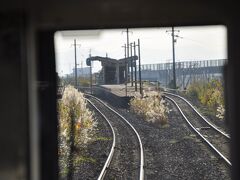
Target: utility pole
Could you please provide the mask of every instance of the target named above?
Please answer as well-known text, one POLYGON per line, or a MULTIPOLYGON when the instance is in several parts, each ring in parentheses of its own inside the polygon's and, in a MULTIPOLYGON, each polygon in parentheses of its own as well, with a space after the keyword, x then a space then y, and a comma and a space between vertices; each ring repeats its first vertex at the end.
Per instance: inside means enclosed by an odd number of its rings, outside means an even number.
MULTIPOLYGON (((90 92, 92 95, 92 63, 90 60, 90 92)), ((89 57, 91 57, 91 48, 89 51, 89 57)))
MULTIPOLYGON (((129 58, 129 30, 128 27, 126 31, 122 31, 125 32, 126 32, 127 36, 127 46, 126 44, 127 52, 127 58, 129 58)), ((126 83, 125 81, 126 85, 125 87, 126 89, 126 97, 127 95, 127 90, 128 76, 129 69, 128 64, 128 63, 127 61, 126 70, 127 74, 126 79, 126 83)))
POLYGON ((74 46, 75 60, 75 88, 77 88, 77 61, 76 48, 76 39, 74 39, 74 46))
POLYGON ((172 43, 173 57, 173 88, 176 89, 176 78, 175 63, 175 43, 174 30, 174 26, 172 26, 172 43))
POLYGON ((77 81, 77 57, 76 46, 79 45, 81 45, 76 43, 76 39, 74 39, 74 45, 73 43, 74 47, 74 55, 75 59, 74 57, 75 61, 75 87, 76 89, 78 84, 77 81))
POLYGON ((82 60, 81 62, 81 66, 82 72, 81 70, 82 73, 81 73, 83 77, 83 62, 82 60))
POLYGON ((174 32, 181 32, 178 30, 174 30, 174 26, 172 26, 172 30, 168 31, 165 32, 171 32, 172 40, 172 44, 173 58, 173 88, 176 89, 176 77, 175 62, 175 45, 176 41, 175 37, 180 37, 178 35, 174 35, 174 32))
POLYGON ((121 46, 124 48, 124 56, 126 59, 126 44, 123 45, 125 46, 121 46))
MULTIPOLYGON (((126 30, 127 31, 122 31, 125 32, 126 32, 127 38, 127 42, 126 46, 127 50, 127 58, 129 58, 129 32, 133 33, 131 31, 130 32, 128 27, 126 30)), ((129 73, 129 70, 128 71, 129 73)))
MULTIPOLYGON (((128 74, 127 69, 128 71, 127 62, 125 59, 125 96, 127 96, 127 80, 128 74)), ((127 47, 125 43, 124 46, 122 46, 124 49, 124 56, 126 60, 127 53, 127 49, 126 51, 127 47)))
MULTIPOLYGON (((134 70, 136 71, 134 71, 135 75, 135 91, 137 91, 137 64, 135 59, 134 64, 134 68, 135 66, 134 70)), ((134 40, 134 56, 136 56, 136 44, 134 40)))
MULTIPOLYGON (((127 58, 129 58, 129 30, 128 27, 126 32, 127 34, 127 58)), ((128 81, 128 71, 129 73, 128 64, 129 64, 127 61, 127 83, 128 81)))
MULTIPOLYGON (((127 80, 128 74, 127 69, 128 69, 127 65, 127 61, 125 60, 125 94, 127 97, 127 80)), ((124 56, 126 60, 127 53, 126 55, 126 49, 127 47, 125 43, 124 46, 122 46, 124 49, 124 56)))
POLYGON ((133 66, 132 53, 132 43, 130 43, 130 54, 131 58, 130 62, 131 66, 131 87, 133 87, 133 66))
POLYGON ((79 81, 80 81, 80 87, 81 85, 81 78, 84 82, 85 77, 84 79, 84 74, 83 70, 84 72, 83 67, 83 61, 81 59, 81 67, 80 65, 81 69, 81 76, 79 77, 81 77, 79 81))
POLYGON ((137 44, 138 48, 138 52, 139 66, 139 76, 140 90, 140 94, 143 95, 142 86, 141 73, 141 62, 140 49, 140 39, 138 39, 138 46, 137 44))

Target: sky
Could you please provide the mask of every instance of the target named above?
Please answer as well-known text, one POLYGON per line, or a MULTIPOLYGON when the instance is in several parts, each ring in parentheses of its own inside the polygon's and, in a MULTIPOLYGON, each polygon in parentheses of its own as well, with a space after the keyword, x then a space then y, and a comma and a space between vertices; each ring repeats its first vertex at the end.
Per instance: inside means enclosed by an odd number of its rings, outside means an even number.
MULTIPOLYGON (((68 31, 59 31, 55 33, 55 43, 56 65, 56 69, 60 76, 71 73, 74 66, 75 59, 74 58, 74 38, 77 42, 77 59, 78 67, 86 67, 86 60, 89 56, 89 52, 93 56, 101 56, 106 57, 106 53, 109 58, 119 59, 124 58, 124 49, 122 46, 127 43, 126 29, 114 29, 110 30, 90 30, 68 31)), ((174 29, 178 31, 174 34, 179 36, 175 45, 175 56, 176 62, 183 61, 198 60, 227 59, 227 30, 225 26, 219 26, 205 26, 183 27, 174 27, 174 29)), ((137 42, 140 38, 141 56, 141 60, 142 64, 150 64, 172 62, 172 35, 168 32, 172 27, 166 28, 157 27, 159 28, 137 28, 129 29, 129 42, 137 42)), ((98 72, 101 68, 100 62, 93 62, 93 72, 98 72)))

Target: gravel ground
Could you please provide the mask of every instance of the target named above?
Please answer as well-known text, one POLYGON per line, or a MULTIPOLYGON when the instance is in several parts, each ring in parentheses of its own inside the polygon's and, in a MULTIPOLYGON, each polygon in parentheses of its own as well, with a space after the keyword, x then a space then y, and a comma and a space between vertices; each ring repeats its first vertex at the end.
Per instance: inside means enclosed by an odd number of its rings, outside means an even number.
POLYGON ((219 150, 226 158, 230 159, 230 139, 227 138, 212 128, 200 117, 197 114, 185 101, 177 97, 170 95, 165 96, 173 99, 178 105, 182 110, 185 115, 193 126, 198 128, 207 127, 207 129, 201 129, 199 130, 201 134, 219 150))
MULTIPOLYGON (((124 108, 117 106, 111 106, 123 115, 128 120, 129 120, 140 134, 143 143, 145 163, 145 179, 148 180, 170 179, 168 180, 178 179, 201 180, 205 179, 218 180, 227 180, 231 179, 230 174, 230 170, 228 166, 202 142, 186 123, 174 105, 169 101, 169 108, 172 110, 169 114, 169 124, 163 127, 159 127, 144 120, 140 117, 124 108)), ((109 140, 99 140, 100 138, 87 146, 84 152, 84 156, 95 160, 93 161, 86 161, 79 166, 74 179, 97 179, 98 176, 105 162, 111 146, 112 141, 109 138, 111 137, 111 133, 107 127, 108 126, 98 113, 95 113, 95 117, 98 121, 97 137, 108 137, 108 139, 109 140)), ((114 101, 110 103, 114 105, 114 101)), ((128 180, 132 178, 124 178, 128 180)))
POLYGON ((212 123, 214 124, 221 129, 225 131, 225 132, 229 134, 229 127, 227 125, 227 121, 226 123, 225 119, 220 119, 218 118, 214 115, 209 113, 207 107, 201 104, 200 102, 193 98, 189 98, 191 97, 184 95, 180 95, 182 96, 190 102, 198 111, 199 112, 205 117, 212 123))
POLYGON ((204 179, 219 180, 223 179, 226 180, 230 179, 230 170, 225 163, 206 146, 187 125, 185 121, 172 103, 169 103, 169 107, 173 110, 169 114, 169 125, 164 127, 158 127, 145 121, 133 113, 121 108, 115 108, 132 123, 139 133, 143 142, 145 161, 145 179, 153 180, 166 179, 172 180, 173 179, 186 179, 193 180, 197 179, 201 180, 204 179))

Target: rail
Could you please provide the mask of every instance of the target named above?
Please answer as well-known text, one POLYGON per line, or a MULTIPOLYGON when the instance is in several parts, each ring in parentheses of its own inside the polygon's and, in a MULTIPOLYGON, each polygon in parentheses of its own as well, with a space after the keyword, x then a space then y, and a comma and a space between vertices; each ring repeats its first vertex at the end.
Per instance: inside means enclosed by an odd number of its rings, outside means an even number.
POLYGON ((111 149, 107 159, 98 178, 98 180, 99 180, 103 179, 106 172, 107 168, 109 165, 112 159, 114 152, 116 141, 116 137, 115 132, 110 122, 106 116, 93 104, 90 100, 86 98, 87 101, 98 111, 107 122, 109 125, 111 129, 113 136, 113 141, 111 149))
MULTIPOLYGON (((139 176, 139 180, 144 180, 144 158, 143 147, 142 142, 140 136, 136 130, 131 123, 115 110, 109 106, 104 102, 98 98, 94 96, 89 94, 84 94, 87 96, 91 97, 95 99, 106 107, 121 118, 122 119, 131 127, 137 137, 138 141, 139 141, 140 155, 140 167, 139 176)), ((110 159, 109 156, 100 175, 98 179, 99 180, 103 179, 104 176, 111 161, 113 153, 112 154, 110 159)))
POLYGON ((217 127, 211 123, 203 116, 199 113, 196 109, 189 101, 182 97, 178 95, 172 93, 166 92, 164 92, 164 94, 168 94, 179 98, 186 102, 202 119, 210 126, 215 130, 220 133, 224 136, 228 138, 229 140, 230 138, 230 136, 226 133, 222 131, 217 127))
POLYGON ((194 131, 206 142, 206 144, 214 150, 227 164, 231 166, 232 165, 231 163, 219 150, 211 143, 195 128, 185 115, 179 106, 176 102, 176 101, 171 98, 167 96, 164 96, 168 99, 173 102, 181 114, 185 120, 194 131))

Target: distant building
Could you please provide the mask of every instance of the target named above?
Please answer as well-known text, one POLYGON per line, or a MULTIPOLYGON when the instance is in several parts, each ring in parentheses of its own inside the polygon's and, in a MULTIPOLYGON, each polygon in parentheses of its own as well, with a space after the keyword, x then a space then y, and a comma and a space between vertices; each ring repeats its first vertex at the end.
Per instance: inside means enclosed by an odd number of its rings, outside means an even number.
MULTIPOLYGON (((77 76, 80 77, 90 77, 90 67, 85 67, 81 68, 77 68, 77 76)), ((69 75, 73 77, 75 76, 75 69, 76 68, 72 69, 72 73, 69 75)))

